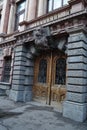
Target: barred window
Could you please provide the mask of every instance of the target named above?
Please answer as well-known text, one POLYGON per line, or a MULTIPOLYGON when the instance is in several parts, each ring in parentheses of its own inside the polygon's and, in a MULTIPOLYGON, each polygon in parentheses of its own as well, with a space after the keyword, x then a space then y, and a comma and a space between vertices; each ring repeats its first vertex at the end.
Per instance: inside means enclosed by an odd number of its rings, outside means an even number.
POLYGON ((8 56, 4 58, 4 68, 3 73, 2 82, 9 82, 10 77, 11 65, 11 56, 8 56))

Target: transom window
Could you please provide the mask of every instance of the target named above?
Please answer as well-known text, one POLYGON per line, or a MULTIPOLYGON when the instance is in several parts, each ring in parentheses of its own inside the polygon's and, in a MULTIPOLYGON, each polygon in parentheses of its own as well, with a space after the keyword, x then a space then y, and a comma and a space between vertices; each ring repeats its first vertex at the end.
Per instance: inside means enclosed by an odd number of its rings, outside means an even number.
POLYGON ((48 12, 49 12, 63 6, 67 4, 69 0, 48 0, 48 12))
POLYGON ((25 12, 25 6, 26 0, 24 0, 22 1, 17 4, 16 17, 15 26, 15 30, 20 30, 20 28, 19 23, 23 21, 24 20, 25 12))

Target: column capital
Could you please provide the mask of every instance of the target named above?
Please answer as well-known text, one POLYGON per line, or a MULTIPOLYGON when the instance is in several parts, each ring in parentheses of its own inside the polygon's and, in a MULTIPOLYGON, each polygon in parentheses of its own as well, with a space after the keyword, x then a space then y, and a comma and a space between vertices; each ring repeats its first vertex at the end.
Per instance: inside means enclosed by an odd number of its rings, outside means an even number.
POLYGON ((64 30, 69 34, 78 33, 82 32, 87 33, 87 29, 85 25, 79 25, 79 26, 67 29, 64 30))

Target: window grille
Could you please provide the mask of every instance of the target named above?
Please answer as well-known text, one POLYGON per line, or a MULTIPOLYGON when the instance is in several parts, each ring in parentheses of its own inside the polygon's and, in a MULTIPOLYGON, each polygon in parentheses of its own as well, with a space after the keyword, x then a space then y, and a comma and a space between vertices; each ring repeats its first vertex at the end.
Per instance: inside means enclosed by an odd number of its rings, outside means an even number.
POLYGON ((57 59, 56 63, 56 67, 55 80, 55 84, 59 84, 64 85, 66 82, 66 59, 62 58, 58 58, 60 59, 57 59))
POLYGON ((38 82, 42 83, 46 83, 47 71, 47 61, 44 59, 43 58, 40 62, 39 67, 38 80, 38 82))
POLYGON ((2 80, 4 82, 9 82, 10 77, 11 65, 11 57, 9 56, 10 57, 5 57, 4 60, 4 67, 2 80))

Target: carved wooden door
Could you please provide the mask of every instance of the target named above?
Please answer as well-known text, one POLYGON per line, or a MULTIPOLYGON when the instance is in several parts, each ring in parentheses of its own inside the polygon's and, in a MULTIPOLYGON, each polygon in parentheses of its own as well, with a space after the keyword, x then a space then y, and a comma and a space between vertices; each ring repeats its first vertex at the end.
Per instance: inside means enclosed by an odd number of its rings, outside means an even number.
POLYGON ((34 78, 33 95, 34 99, 44 102, 47 104, 52 105, 54 105, 63 100, 64 100, 66 93, 66 56, 62 53, 57 50, 57 51, 54 52, 54 51, 45 52, 38 56, 35 61, 34 70, 34 78))

